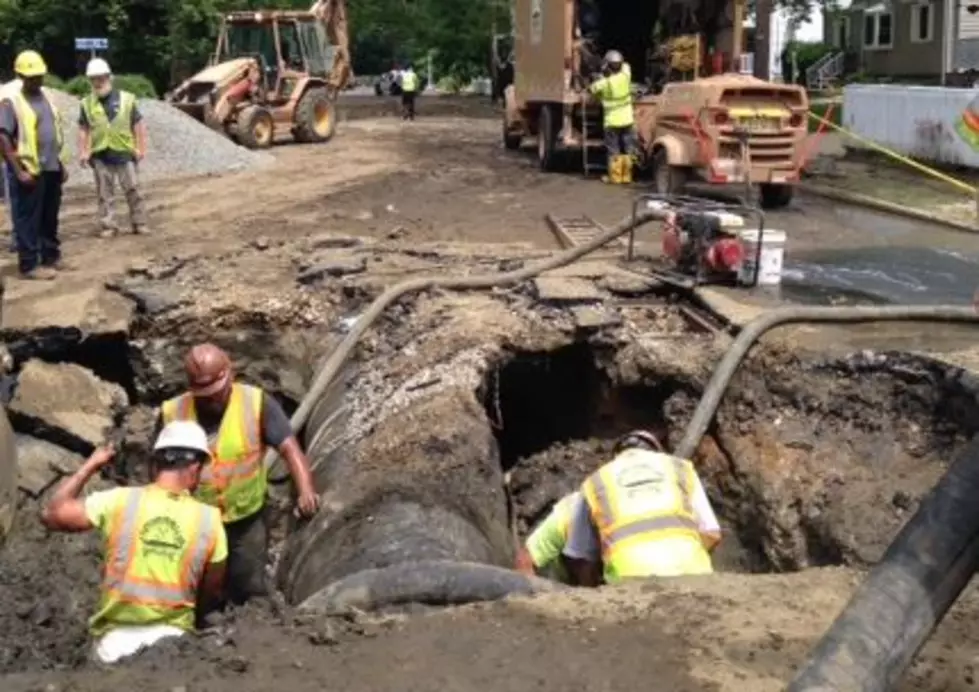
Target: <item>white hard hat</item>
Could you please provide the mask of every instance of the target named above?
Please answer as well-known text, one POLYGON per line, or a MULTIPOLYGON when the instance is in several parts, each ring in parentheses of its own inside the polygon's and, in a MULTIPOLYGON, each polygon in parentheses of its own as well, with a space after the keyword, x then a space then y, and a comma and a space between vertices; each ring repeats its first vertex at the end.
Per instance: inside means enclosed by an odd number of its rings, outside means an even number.
POLYGON ((86 77, 91 78, 111 75, 111 70, 109 64, 103 58, 93 58, 88 62, 86 70, 86 77))
POLYGON ((210 456, 210 451, 208 446, 207 435, 202 427, 193 421, 173 421, 163 427, 154 445, 154 451, 177 448, 198 451, 210 456))
POLYGON ((609 50, 606 54, 604 58, 605 62, 612 65, 624 63, 624 59, 621 53, 616 50, 609 50))

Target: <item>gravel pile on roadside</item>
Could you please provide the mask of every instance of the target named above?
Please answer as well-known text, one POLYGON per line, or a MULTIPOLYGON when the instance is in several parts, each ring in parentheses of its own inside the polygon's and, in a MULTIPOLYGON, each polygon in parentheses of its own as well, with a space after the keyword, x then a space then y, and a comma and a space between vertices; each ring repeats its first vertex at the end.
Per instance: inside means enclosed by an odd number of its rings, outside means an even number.
MULTIPOLYGON (((148 127, 148 156, 140 165, 140 175, 143 180, 226 173, 270 162, 273 158, 267 153, 248 150, 161 101, 143 99, 138 103, 148 127)), ((79 99, 64 92, 49 90, 55 103, 66 119, 66 137, 71 156, 68 186, 91 185, 91 171, 80 167, 77 160, 77 148, 79 99)))

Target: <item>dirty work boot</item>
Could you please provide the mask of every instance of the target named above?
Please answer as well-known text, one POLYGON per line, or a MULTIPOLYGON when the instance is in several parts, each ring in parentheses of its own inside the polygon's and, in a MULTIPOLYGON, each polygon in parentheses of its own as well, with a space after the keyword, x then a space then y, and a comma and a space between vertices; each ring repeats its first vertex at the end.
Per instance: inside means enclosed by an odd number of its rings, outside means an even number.
POLYGON ((29 280, 38 280, 49 281, 55 279, 57 275, 57 271, 50 267, 40 266, 28 272, 20 274, 22 279, 29 280))
POLYGON ((114 237, 118 235, 119 229, 115 227, 103 227, 98 234, 98 237, 104 239, 109 239, 114 237))
POLYGON ((622 184, 630 184, 633 182, 632 171, 632 156, 624 155, 620 157, 620 178, 619 182, 622 184))
POLYGON ((607 174, 602 177, 602 182, 608 184, 619 184, 621 177, 621 170, 618 156, 609 156, 607 166, 607 174))
POLYGON ((132 230, 135 235, 149 235, 151 232, 150 228, 145 224, 138 225, 134 225, 132 230))

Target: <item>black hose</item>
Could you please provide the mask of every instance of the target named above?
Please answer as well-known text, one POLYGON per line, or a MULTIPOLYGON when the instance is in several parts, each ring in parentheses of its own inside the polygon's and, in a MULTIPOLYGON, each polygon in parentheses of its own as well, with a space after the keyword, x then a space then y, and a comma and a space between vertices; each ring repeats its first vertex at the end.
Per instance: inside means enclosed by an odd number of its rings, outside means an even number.
POLYGON ((691 458, 714 417, 720 402, 735 372, 750 349, 763 334, 773 328, 792 323, 850 323, 892 321, 944 322, 964 322, 979 323, 979 312, 970 307, 950 306, 887 306, 883 307, 793 307, 779 308, 763 314, 750 322, 738 335, 715 370, 675 453, 682 458, 691 458))
POLYGON ((809 659, 790 684, 787 692, 884 692, 892 690, 916 654, 979 567, 979 450, 979 437, 975 437, 908 522, 813 651, 809 659))
POLYGON ((384 568, 361 571, 328 585, 301 603, 298 609, 326 614, 342 612, 352 608, 371 610, 411 603, 431 605, 450 605, 501 599, 509 595, 525 595, 562 588, 554 582, 536 577, 530 577, 511 570, 486 564, 448 560, 433 560, 402 563, 384 568))

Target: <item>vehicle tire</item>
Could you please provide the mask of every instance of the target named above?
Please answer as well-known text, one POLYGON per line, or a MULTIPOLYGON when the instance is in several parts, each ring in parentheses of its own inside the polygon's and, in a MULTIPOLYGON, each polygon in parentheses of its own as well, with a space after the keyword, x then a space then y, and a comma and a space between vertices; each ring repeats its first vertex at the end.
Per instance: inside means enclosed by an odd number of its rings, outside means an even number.
POLYGON ((786 207, 792 200, 794 192, 794 186, 781 184, 760 184, 760 202, 763 209, 777 209, 786 207))
POLYGON ((680 167, 669 164, 667 151, 665 147, 661 147, 654 152, 652 167, 655 191, 660 194, 678 194, 682 192, 687 180, 686 170, 680 167))
POLYGON ((383 96, 383 89, 380 83, 375 83, 374 87, 374 91, 376 96, 383 96))
POLYGON ((538 159, 540 170, 546 172, 556 171, 558 162, 557 143, 557 126, 555 109, 548 105, 542 105, 538 115, 538 159))
POLYGON ((299 100, 294 117, 294 135, 297 142, 311 143, 328 141, 333 137, 336 127, 336 120, 335 103, 325 88, 318 87, 307 90, 299 100))
POLYGON ((274 120, 269 110, 260 106, 251 105, 246 107, 239 112, 236 121, 237 140, 244 146, 251 149, 263 149, 271 146, 274 138, 274 120))
POLYGON ((523 135, 519 133, 511 133, 508 128, 508 123, 505 109, 502 120, 503 126, 503 139, 504 147, 508 150, 514 151, 519 150, 523 139, 523 135))

